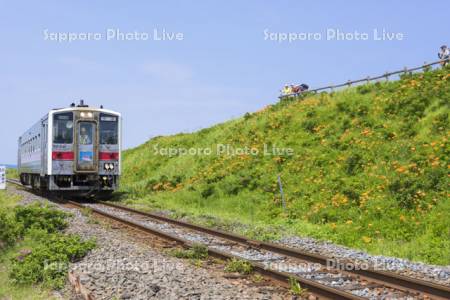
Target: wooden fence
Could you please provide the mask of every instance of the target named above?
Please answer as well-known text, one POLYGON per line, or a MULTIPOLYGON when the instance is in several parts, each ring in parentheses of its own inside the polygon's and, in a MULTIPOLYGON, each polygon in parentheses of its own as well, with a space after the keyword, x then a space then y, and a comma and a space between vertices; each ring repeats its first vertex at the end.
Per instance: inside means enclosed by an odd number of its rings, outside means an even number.
POLYGON ((329 90, 333 90, 337 88, 348 86, 349 87, 354 84, 361 83, 368 83, 372 81, 383 79, 389 80, 390 76, 401 74, 411 73, 418 70, 424 70, 438 64, 442 64, 449 61, 448 57, 447 59, 437 61, 430 63, 425 63, 421 66, 416 67, 408 69, 406 66, 404 69, 392 72, 387 72, 382 75, 374 77, 368 77, 356 80, 349 80, 344 83, 336 85, 331 85, 310 90, 304 92, 294 93, 279 96, 280 99, 287 97, 297 96, 303 93, 315 93, 319 91, 329 90))

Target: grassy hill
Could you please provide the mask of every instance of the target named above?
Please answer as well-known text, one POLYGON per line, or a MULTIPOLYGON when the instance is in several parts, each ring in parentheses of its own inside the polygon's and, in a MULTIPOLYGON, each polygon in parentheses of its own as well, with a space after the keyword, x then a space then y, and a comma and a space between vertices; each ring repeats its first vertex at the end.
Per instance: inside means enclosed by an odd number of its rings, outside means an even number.
POLYGON ((122 188, 127 203, 154 209, 172 210, 179 216, 188 215, 205 223, 216 223, 261 239, 272 239, 284 234, 296 234, 331 240, 344 245, 361 248, 373 253, 391 255, 438 264, 450 264, 450 205, 448 189, 449 179, 449 128, 450 68, 403 76, 399 81, 370 84, 333 93, 324 93, 283 101, 237 119, 193 133, 154 138, 139 146, 124 152, 122 188), (277 175, 281 175, 287 208, 283 209, 277 182, 277 175))

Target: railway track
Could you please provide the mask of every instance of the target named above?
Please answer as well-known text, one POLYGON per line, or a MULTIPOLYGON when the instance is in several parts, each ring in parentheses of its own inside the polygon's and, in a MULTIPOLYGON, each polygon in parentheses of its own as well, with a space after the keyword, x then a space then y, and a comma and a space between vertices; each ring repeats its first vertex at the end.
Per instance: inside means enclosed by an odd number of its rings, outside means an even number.
MULTIPOLYGON (((190 247, 196 244, 201 244, 207 247, 210 255, 224 259, 230 259, 234 258, 246 260, 252 265, 254 270, 288 287, 289 280, 296 280, 304 288, 321 298, 330 299, 450 299, 450 287, 408 277, 390 272, 367 269, 342 270, 327 267, 328 258, 320 255, 305 252, 276 244, 251 240, 241 236, 218 230, 212 229, 154 214, 140 211, 120 205, 105 202, 83 203, 68 201, 68 203, 79 208, 88 208, 94 213, 171 241, 174 241, 185 247, 190 247)), ((16 180, 7 180, 12 183, 21 184, 16 180)))

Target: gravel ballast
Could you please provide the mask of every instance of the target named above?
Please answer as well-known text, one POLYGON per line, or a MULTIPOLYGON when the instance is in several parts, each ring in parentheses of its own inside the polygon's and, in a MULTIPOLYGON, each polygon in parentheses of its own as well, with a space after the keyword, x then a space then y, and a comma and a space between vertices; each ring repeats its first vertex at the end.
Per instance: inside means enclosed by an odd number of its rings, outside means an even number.
MULTIPOLYGON (((63 210, 69 211, 74 214, 67 232, 77 234, 85 238, 96 237, 98 247, 89 253, 83 260, 72 265, 70 270, 75 270, 80 276, 81 283, 92 291, 97 299, 109 299, 115 297, 119 299, 238 299, 282 299, 288 297, 285 290, 267 286, 254 286, 243 280, 231 280, 223 277, 223 273, 195 266, 185 260, 176 259, 135 240, 131 238, 122 230, 118 230, 93 223, 90 217, 80 213, 78 209, 71 209, 59 206, 63 210)), ((443 285, 450 286, 450 266, 437 266, 414 262, 403 259, 378 255, 370 255, 360 250, 348 248, 328 242, 297 236, 289 236, 276 242, 280 244, 344 261, 348 260, 357 261, 380 270, 384 270, 434 282, 443 285)), ((27 204, 34 201, 42 201, 49 202, 45 199, 10 185, 9 190, 23 196, 22 204, 27 204)), ((369 296, 363 293, 359 296, 369 296)))
MULTIPOLYGON (((80 235, 83 239, 95 238, 97 247, 89 253, 80 261, 70 265, 70 270, 79 275, 80 281, 84 287, 90 290, 95 299, 286 299, 288 295, 287 290, 272 286, 252 284, 251 280, 243 279, 229 279, 224 277, 224 273, 220 270, 195 266, 187 260, 178 259, 162 253, 161 250, 152 249, 148 244, 142 243, 131 237, 125 231, 113 226, 107 226, 92 221, 92 217, 84 215, 77 209, 69 208, 54 204, 58 208, 73 214, 65 233, 80 235)), ((23 196, 20 205, 25 205, 37 201, 45 203, 50 203, 46 199, 23 190, 10 184, 7 191, 23 196)))
POLYGON ((441 266, 429 265, 424 263, 412 262, 408 260, 399 258, 377 255, 371 255, 363 251, 349 248, 324 241, 320 241, 310 238, 293 236, 280 239, 277 243, 302 250, 307 252, 319 254, 328 257, 333 257, 336 261, 343 260, 348 260, 361 262, 370 267, 379 270, 394 272, 399 274, 429 281, 443 285, 450 286, 450 266, 441 266))

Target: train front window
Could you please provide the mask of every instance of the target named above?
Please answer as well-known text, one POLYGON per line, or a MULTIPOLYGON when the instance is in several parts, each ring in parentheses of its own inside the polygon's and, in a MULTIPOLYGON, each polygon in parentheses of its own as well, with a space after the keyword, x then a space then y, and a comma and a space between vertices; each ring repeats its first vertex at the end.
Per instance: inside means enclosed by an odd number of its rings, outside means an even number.
POLYGON ((118 144, 118 117, 112 115, 100 114, 100 144, 118 144))
POLYGON ((79 139, 79 143, 82 145, 91 145, 93 144, 93 140, 94 130, 93 123, 87 122, 80 122, 79 139))
POLYGON ((73 115, 70 111, 69 113, 62 113, 54 115, 53 124, 53 142, 59 144, 69 144, 73 143, 73 115))

